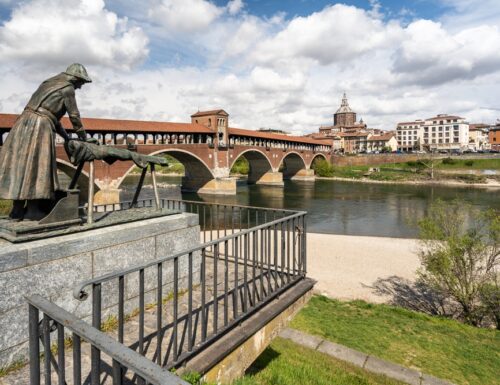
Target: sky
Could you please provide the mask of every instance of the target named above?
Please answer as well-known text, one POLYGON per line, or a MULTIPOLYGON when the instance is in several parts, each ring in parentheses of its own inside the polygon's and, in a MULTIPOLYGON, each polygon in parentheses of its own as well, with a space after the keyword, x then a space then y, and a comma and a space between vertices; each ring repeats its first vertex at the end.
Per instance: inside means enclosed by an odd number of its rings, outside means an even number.
POLYGON ((494 123, 500 116, 500 0, 355 0, 338 3, 324 0, 75 0, 0 0, 0 113, 20 113, 41 81, 64 70, 70 63, 79 62, 85 65, 94 82, 77 91, 77 100, 82 117, 188 122, 195 111, 221 108, 228 112, 230 126, 251 129, 268 128, 281 129, 297 135, 315 132, 319 126, 332 124, 332 115, 336 110, 345 91, 353 108, 369 127, 394 130, 397 122, 428 118, 440 113, 458 114, 471 122, 494 123))

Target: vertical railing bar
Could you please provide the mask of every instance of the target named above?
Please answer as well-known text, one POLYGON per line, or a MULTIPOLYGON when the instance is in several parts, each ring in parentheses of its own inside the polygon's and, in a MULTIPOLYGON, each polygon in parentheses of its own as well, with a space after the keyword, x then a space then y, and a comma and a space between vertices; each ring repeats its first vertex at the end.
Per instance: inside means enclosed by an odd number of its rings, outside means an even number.
POLYGON ((175 363, 178 358, 178 257, 174 257, 174 275, 173 279, 174 281, 173 304, 173 359, 175 363))
POLYGON ((207 315, 205 307, 206 307, 206 250, 205 248, 202 249, 201 272, 200 271, 201 276, 201 340, 203 343, 206 339, 207 327, 207 319, 206 315, 207 315))
POLYGON ((266 237, 266 256, 267 270, 268 290, 268 296, 272 291, 272 287, 271 280, 272 282, 271 271, 271 226, 267 226, 266 237))
POLYGON ((286 244, 287 258, 287 264, 286 262, 287 270, 287 281, 289 284, 290 280, 290 220, 287 220, 286 223, 286 232, 287 240, 286 244))
POLYGON ((144 288, 144 269, 140 269, 139 272, 139 337, 138 345, 139 344, 138 350, 139 354, 143 355, 145 354, 144 349, 144 316, 145 300, 144 295, 145 297, 144 288))
POLYGON ((120 363, 114 359, 112 361, 112 371, 113 385, 122 385, 122 377, 121 372, 122 372, 120 363))
POLYGON ((292 270, 294 277, 296 274, 296 222, 294 217, 292 220, 292 236, 293 240, 292 251, 292 270))
POLYGON ((187 329, 188 337, 188 351, 192 351, 193 345, 193 333, 192 320, 193 298, 193 254, 191 251, 188 255, 188 331, 187 329))
POLYGON ((248 271, 248 233, 247 233, 245 234, 244 235, 244 245, 243 249, 244 251, 243 258, 244 256, 243 265, 244 285, 243 290, 244 288, 244 295, 242 307, 244 313, 246 313, 247 309, 248 297, 248 279, 247 275, 248 271))
POLYGON ((73 333, 72 332, 73 350, 73 385, 81 385, 81 343, 80 338, 77 334, 73 333))
POLYGON ((286 246, 285 227, 285 223, 283 220, 280 224, 281 230, 281 260, 280 267, 281 275, 280 273, 281 283, 282 288, 284 285, 285 262, 286 254, 286 246))
POLYGON ((252 281, 253 283, 252 288, 253 306, 255 307, 257 303, 257 298, 256 277, 256 259, 257 243, 258 231, 253 231, 252 234, 252 281))
POLYGON ((48 315, 44 313, 43 318, 43 331, 44 359, 45 377, 45 381, 44 385, 51 385, 51 367, 52 353, 50 347, 50 319, 48 315))
POLYGON ((223 207, 223 222, 224 230, 224 234, 225 238, 227 236, 227 232, 226 217, 227 214, 226 213, 227 206, 225 204, 223 207))
POLYGON ((57 323, 57 339, 58 371, 58 379, 59 385, 65 385, 65 358, 64 329, 63 324, 57 323))
POLYGON ((219 205, 217 204, 215 205, 216 213, 216 219, 217 239, 221 238, 220 237, 219 230, 220 230, 219 221, 219 205))
POLYGON ((162 355, 162 349, 161 349, 163 337, 162 324, 162 310, 163 300, 162 289, 163 285, 162 278, 162 263, 158 263, 157 268, 157 310, 156 308, 157 316, 156 324, 157 338, 157 349, 156 354, 157 362, 161 367, 162 355))
POLYGON ((304 260, 304 270, 302 275, 305 276, 307 273, 307 225, 306 216, 304 215, 302 215, 303 228, 304 230, 302 231, 304 239, 304 252, 303 256, 304 260))
POLYGON ((124 311, 124 277, 125 276, 121 275, 118 282, 119 286, 119 293, 118 320, 118 341, 123 344, 124 338, 124 324, 125 320, 124 311))
POLYGON ((229 281, 228 283, 229 277, 229 259, 228 261, 229 255, 228 248, 229 242, 226 240, 224 243, 225 264, 224 279, 224 326, 227 326, 228 322, 228 291, 229 281))
POLYGON ((39 310, 33 305, 29 304, 29 347, 30 369, 30 385, 40 385, 41 380, 40 375, 41 375, 40 366, 40 344, 39 339, 40 335, 39 326, 39 310))
MULTIPOLYGON (((97 284, 93 284, 93 288, 92 293, 93 294, 92 309, 93 314, 92 321, 92 326, 99 330, 101 329, 101 283, 97 284)), ((100 363, 101 359, 100 355, 100 351, 96 346, 91 346, 91 385, 99 385, 100 381, 100 363)))
POLYGON ((239 293, 238 270, 239 268, 238 263, 238 259, 239 255, 238 250, 239 236, 234 237, 234 278, 235 284, 233 295, 233 318, 236 319, 238 315, 238 299, 239 293))
POLYGON ((203 209, 203 240, 205 244, 206 242, 206 233, 207 229, 206 222, 206 207, 204 204, 203 209))
POLYGON ((218 269, 219 249, 219 245, 217 242, 214 246, 214 253, 213 258, 214 262, 213 292, 213 334, 216 335, 218 328, 218 294, 217 296, 218 290, 218 269))
POLYGON ((260 296, 262 301, 264 297, 264 286, 263 275, 264 269, 263 271, 264 265, 264 241, 265 243, 264 237, 265 231, 264 229, 260 229, 260 261, 259 265, 260 287, 260 296))
POLYGON ((278 276, 277 278, 278 272, 278 233, 277 229, 278 225, 274 224, 274 273, 275 289, 279 288, 278 287, 278 276))

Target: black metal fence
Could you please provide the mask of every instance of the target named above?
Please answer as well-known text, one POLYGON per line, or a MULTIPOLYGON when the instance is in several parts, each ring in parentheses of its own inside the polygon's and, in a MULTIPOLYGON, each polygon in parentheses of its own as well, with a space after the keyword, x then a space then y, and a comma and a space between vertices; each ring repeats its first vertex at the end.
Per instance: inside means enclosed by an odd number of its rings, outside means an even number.
MULTIPOLYGON (((90 300, 92 308, 91 324, 96 333, 101 330, 117 344, 162 368, 171 369, 179 366, 193 355, 206 347, 243 320, 303 278, 306 273, 306 213, 199 202, 162 199, 162 207, 198 214, 200 223, 202 244, 176 254, 86 281, 75 287, 74 296, 81 301, 90 300)), ((105 364, 101 357, 102 348, 92 345, 90 352, 90 385, 101 384, 105 364)), ((113 384, 121 384, 126 378, 127 371, 115 369, 113 373, 113 384)), ((133 379, 137 384, 154 383, 141 372, 133 379)), ((137 202, 145 207, 154 205, 153 199, 137 202)), ((42 310, 47 316, 55 319, 47 308, 42 310)), ((38 352, 35 342, 31 342, 34 351, 38 352)), ((30 299, 32 307, 41 308, 30 299)), ((134 369, 120 361, 122 367, 134 369)), ((117 209, 128 209, 127 203, 117 209)), ((36 353, 32 353, 31 359, 35 360, 36 353)), ((32 309, 33 321, 37 317, 32 309)), ((46 370, 51 369, 45 360, 46 370)))

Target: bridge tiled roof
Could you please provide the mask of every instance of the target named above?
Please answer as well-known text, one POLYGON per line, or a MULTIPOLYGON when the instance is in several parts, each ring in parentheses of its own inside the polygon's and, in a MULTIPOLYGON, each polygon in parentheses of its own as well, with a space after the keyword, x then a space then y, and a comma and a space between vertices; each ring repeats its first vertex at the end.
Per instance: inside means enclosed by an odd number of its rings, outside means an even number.
POLYGON ((233 128, 229 127, 229 135, 240 136, 252 137, 273 140, 287 141, 301 143, 321 145, 329 145, 331 141, 325 140, 313 139, 309 137, 301 136, 295 136, 280 134, 264 132, 246 129, 237 128, 233 128))
MULTIPOLYGON (((166 133, 170 132, 181 133, 196 133, 213 134, 213 131, 204 125, 193 123, 177 123, 167 122, 145 121, 109 119, 87 118, 82 118, 82 122, 85 129, 92 132, 97 132, 101 131, 110 132, 126 132, 149 133, 166 133)), ((11 128, 19 115, 14 114, 0 114, 0 128, 11 128)), ((64 128, 70 130, 72 129, 72 125, 68 118, 65 117, 60 120, 64 128)))

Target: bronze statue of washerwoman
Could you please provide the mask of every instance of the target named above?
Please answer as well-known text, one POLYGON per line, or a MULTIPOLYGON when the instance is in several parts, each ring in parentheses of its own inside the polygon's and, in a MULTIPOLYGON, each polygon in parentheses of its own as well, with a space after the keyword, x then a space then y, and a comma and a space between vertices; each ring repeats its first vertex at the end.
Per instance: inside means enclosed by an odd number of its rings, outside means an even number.
POLYGON ((47 214, 40 209, 43 202, 54 199, 55 191, 59 189, 55 149, 55 133, 61 135, 67 143, 69 136, 60 123, 60 119, 67 113, 75 131, 80 139, 85 140, 86 133, 83 127, 75 98, 75 90, 81 88, 83 84, 92 82, 84 66, 75 62, 69 66, 66 71, 44 81, 32 96, 20 117, 16 121, 0 151, 0 199, 13 200, 13 208, 9 216, 13 219, 29 219, 38 220, 47 214))

